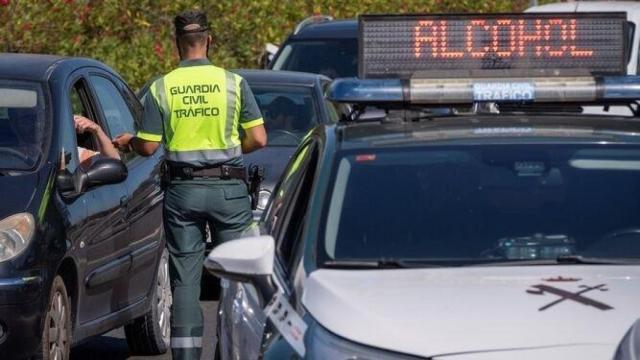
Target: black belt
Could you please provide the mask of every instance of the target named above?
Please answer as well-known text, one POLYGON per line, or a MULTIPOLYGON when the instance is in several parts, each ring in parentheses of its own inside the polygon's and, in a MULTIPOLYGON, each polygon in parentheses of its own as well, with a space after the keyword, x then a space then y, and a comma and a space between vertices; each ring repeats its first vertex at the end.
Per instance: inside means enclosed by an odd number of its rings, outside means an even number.
POLYGON ((175 167, 169 167, 169 170, 171 179, 177 178, 180 179, 206 178, 233 179, 246 180, 246 174, 245 167, 237 166, 222 165, 217 167, 207 168, 175 167))

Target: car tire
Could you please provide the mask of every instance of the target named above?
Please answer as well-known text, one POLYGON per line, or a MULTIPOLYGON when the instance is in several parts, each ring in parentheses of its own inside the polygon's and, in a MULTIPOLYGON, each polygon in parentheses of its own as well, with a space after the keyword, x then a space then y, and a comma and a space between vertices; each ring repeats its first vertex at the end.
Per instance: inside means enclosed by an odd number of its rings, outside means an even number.
POLYGON ((49 299, 44 318, 44 323, 42 335, 42 360, 68 360, 70 355, 70 346, 72 341, 71 312, 70 300, 62 277, 56 276, 53 281, 49 295, 49 299))
POLYGON ((156 285, 152 295, 151 308, 148 313, 132 322, 124 327, 126 337, 130 352, 136 355, 157 355, 165 353, 170 348, 170 310, 172 299, 169 276, 168 263, 168 251, 165 249, 162 254, 158 269, 156 280, 156 285))

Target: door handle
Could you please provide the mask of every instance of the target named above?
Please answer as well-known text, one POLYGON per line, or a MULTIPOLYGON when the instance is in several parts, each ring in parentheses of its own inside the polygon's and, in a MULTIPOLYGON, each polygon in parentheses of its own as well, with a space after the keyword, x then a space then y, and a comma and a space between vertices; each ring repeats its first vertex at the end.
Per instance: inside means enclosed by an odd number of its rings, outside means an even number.
POLYGON ((120 206, 124 213, 125 217, 124 221, 127 222, 128 222, 128 217, 129 213, 128 208, 128 197, 126 196, 122 196, 120 199, 120 206))

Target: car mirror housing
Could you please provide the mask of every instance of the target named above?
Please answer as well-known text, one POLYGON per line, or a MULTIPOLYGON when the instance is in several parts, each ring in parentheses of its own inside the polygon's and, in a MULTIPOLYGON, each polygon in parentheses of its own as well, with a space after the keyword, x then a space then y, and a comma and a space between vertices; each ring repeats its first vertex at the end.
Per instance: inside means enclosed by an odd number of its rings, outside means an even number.
POLYGON ((273 272, 275 253, 275 240, 270 236, 257 236, 228 241, 214 248, 210 253, 205 261, 204 265, 207 270, 214 275, 224 279, 248 283, 252 283, 259 291, 263 301, 268 301, 275 293, 275 287, 271 279, 273 272))
POLYGON ((91 158, 90 163, 87 167, 79 166, 74 175, 74 180, 75 190, 78 192, 82 192, 92 187, 108 184, 113 184, 121 182, 125 180, 128 174, 125 164, 121 160, 99 155, 97 155, 91 158))

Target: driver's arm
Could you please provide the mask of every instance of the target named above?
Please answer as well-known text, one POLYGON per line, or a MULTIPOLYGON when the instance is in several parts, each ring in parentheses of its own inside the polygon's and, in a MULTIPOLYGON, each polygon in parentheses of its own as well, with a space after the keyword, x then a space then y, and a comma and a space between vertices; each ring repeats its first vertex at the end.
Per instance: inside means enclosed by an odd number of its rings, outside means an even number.
POLYGON ((267 136, 262 115, 257 104, 254 96, 246 80, 242 79, 240 84, 241 96, 240 126, 245 130, 245 137, 241 139, 242 152, 246 154, 259 149, 267 145, 267 136))

